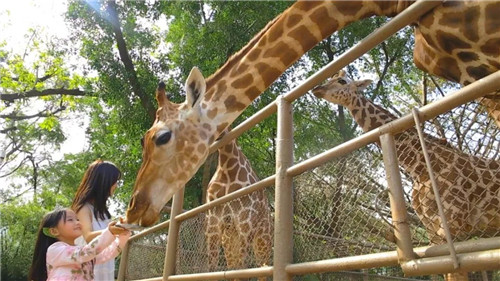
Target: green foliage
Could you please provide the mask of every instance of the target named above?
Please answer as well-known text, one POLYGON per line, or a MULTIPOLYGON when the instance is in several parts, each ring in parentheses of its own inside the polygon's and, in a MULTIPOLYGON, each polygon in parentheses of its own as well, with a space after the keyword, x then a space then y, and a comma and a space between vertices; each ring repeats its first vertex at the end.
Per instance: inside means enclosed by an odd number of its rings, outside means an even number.
MULTIPOLYGON (((36 202, 32 202, 25 204, 18 202, 7 203, 0 205, 0 219, 1 223, 0 230, 1 252, 1 264, 2 268, 1 275, 2 280, 27 280, 28 270, 32 261, 32 255, 35 243, 37 233, 40 222, 44 214, 52 209, 54 205, 47 202, 43 206, 36 202)), ((53 198, 53 195, 48 196, 53 198)))

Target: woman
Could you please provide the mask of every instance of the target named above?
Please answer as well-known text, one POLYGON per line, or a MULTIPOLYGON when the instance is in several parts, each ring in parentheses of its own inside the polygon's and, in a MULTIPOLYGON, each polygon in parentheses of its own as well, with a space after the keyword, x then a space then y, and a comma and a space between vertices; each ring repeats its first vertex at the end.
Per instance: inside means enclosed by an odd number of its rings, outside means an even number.
MULTIPOLYGON (((102 233, 107 227, 111 220, 111 216, 108 210, 107 204, 107 200, 114 192, 117 186, 117 182, 121 177, 121 172, 113 163, 105 161, 99 159, 90 164, 85 173, 77 191, 71 207, 76 213, 82 227, 82 236, 74 242, 78 245, 82 245, 91 241, 102 233)), ((105 281, 114 280, 114 259, 102 264, 95 265, 94 272, 95 281, 105 281)))

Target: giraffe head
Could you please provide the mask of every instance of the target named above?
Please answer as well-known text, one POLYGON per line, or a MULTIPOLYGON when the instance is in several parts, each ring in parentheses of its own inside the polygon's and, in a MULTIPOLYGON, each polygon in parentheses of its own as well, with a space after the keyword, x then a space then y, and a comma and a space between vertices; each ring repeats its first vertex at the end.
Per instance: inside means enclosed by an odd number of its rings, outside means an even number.
POLYGON ((341 70, 336 74, 327 82, 312 89, 312 93, 318 98, 322 98, 336 104, 345 105, 356 95, 358 91, 362 91, 372 83, 372 80, 365 80, 353 81, 347 78, 345 71, 341 70))
POLYGON ((197 68, 193 68, 187 79, 185 86, 186 96, 186 101, 181 104, 172 103, 165 96, 165 84, 160 83, 156 93, 158 108, 154 124, 145 134, 142 140, 143 152, 143 160, 136 179, 132 196, 126 214, 127 223, 149 226, 157 222, 161 210, 177 191, 184 187, 185 183, 192 177, 208 154, 209 144, 209 136, 213 134, 213 129, 208 120, 205 113, 200 104, 200 97, 205 93, 206 87, 205 79, 197 68))

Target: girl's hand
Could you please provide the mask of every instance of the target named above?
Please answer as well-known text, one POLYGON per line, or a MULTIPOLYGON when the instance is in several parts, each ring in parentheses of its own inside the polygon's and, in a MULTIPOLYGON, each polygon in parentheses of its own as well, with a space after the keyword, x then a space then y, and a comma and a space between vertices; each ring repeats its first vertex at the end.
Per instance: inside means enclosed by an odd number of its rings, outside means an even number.
POLYGON ((124 228, 115 226, 118 223, 115 221, 113 221, 108 224, 108 227, 110 231, 113 235, 130 235, 130 231, 124 228))

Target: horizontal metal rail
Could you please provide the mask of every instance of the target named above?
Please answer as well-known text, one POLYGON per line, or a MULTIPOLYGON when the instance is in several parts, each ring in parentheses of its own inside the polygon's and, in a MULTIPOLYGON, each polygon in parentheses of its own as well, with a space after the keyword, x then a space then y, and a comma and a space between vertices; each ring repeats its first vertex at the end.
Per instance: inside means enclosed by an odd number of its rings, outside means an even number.
MULTIPOLYGON (((342 258, 339 258, 288 265, 286 268, 287 272, 298 275, 313 273, 330 272, 355 269, 363 269, 386 266, 399 266, 398 257, 396 251, 379 253, 342 258)), ((500 251, 500 237, 494 237, 462 242, 458 242, 454 243, 457 254, 464 256, 471 253, 476 256, 482 253, 478 260, 490 266, 492 262, 497 262, 499 268, 500 264, 496 258, 495 251, 500 251)), ((224 271, 170 276, 167 281, 183 280, 214 280, 272 276, 273 266, 266 266, 258 268, 224 271)), ((425 268, 430 260, 446 259, 449 252, 446 245, 440 245, 415 248, 414 250, 421 261, 425 260, 425 268)), ((161 281, 162 277, 135 280, 133 281, 161 281)), ((468 260, 465 265, 472 263, 468 260)))
MULTIPOLYGON (((339 258, 294 264, 287 266, 287 271, 292 274, 297 275, 302 275, 312 273, 330 272, 337 271, 357 269, 365 269, 377 267, 394 266, 398 266, 399 264, 397 251, 388 252, 341 258, 339 258)), ((487 256, 478 259, 484 262, 491 265, 495 260, 499 265, 490 268, 500 269, 500 263, 494 259, 496 257, 490 255, 490 251, 500 251, 494 249, 499 249, 500 245, 500 236, 494 238, 480 239, 473 241, 458 242, 454 243, 456 253, 465 255, 471 253, 476 253, 481 252, 487 256)), ((446 259, 451 261, 448 256, 442 255, 450 255, 446 244, 437 246, 431 246, 415 248, 414 251, 416 255, 423 259, 433 260, 446 259)), ((411 270, 414 275, 425 275, 415 269, 411 270)), ((417 270, 426 270, 429 262, 422 266, 417 270)), ((407 262, 407 267, 412 266, 411 262, 407 262)))
POLYGON ((147 235, 152 233, 169 227, 170 222, 170 218, 169 220, 165 221, 154 226, 150 228, 148 228, 130 237, 128 243, 132 243, 131 242, 139 239, 147 235))
POLYGON ((188 219, 217 206, 219 206, 232 200, 242 197, 251 193, 265 188, 274 185, 275 181, 275 175, 266 178, 258 182, 217 199, 202 205, 185 212, 175 217, 177 220, 182 221, 188 219))
POLYGON ((406 276, 428 275, 433 274, 441 274, 459 272, 465 272, 489 270, 496 270, 500 269, 500 249, 476 252, 469 253, 457 254, 456 257, 460 266, 458 271, 455 267, 455 260, 451 256, 417 259, 402 263, 401 267, 406 276))

